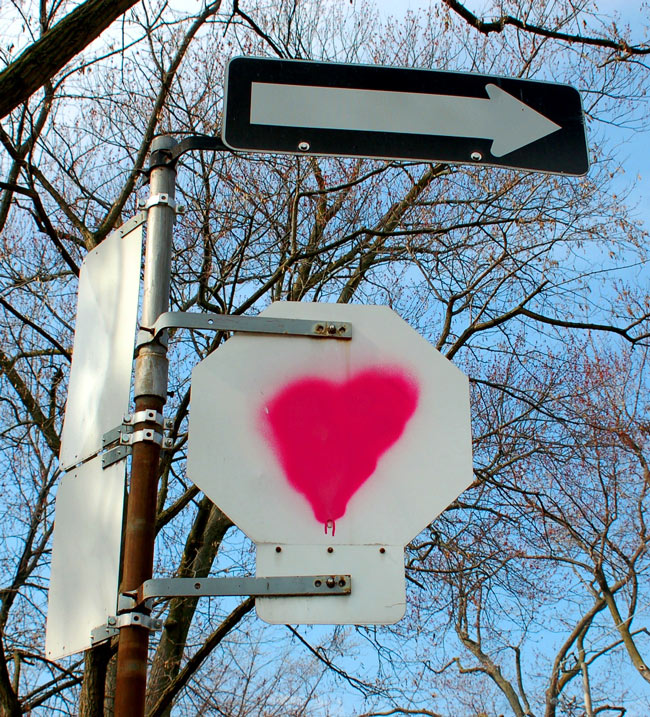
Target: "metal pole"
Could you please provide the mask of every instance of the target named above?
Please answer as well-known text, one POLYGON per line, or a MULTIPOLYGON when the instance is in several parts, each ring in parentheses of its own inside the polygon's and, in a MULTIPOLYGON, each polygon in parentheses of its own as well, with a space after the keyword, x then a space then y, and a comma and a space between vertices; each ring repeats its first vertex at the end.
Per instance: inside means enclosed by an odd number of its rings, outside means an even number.
MULTIPOLYGON (((122 564, 122 592, 137 590, 143 582, 152 577, 155 533, 155 517, 160 446, 152 442, 138 442, 133 445, 132 466, 126 518, 122 564)), ((168 310, 171 268, 172 238, 175 209, 163 202, 151 204, 148 211, 141 327, 151 328, 158 316, 168 310)), ((149 630, 134 624, 120 628, 117 661, 116 688, 114 710, 115 717, 140 717, 144 716, 146 687, 149 630)), ((158 341, 140 346, 136 357, 134 398, 136 412, 152 409, 162 414, 167 395, 168 362, 165 343, 158 341)), ((173 167, 162 165, 152 166, 150 176, 151 197, 154 201, 164 193, 172 201, 175 194, 175 171, 173 167)), ((151 150, 159 157, 176 145, 171 137, 158 137, 152 143, 151 150)), ((152 425, 145 422, 134 426, 135 431, 152 425)))

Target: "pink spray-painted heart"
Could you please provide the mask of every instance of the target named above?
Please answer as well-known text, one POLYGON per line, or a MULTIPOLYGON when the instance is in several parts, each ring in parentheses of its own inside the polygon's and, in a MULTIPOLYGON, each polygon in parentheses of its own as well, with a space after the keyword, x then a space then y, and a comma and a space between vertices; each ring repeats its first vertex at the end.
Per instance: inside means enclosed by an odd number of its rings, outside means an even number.
POLYGON ((397 368, 376 367, 364 371, 341 383, 313 377, 304 377, 285 385, 262 409, 262 430, 269 440, 290 485, 308 500, 318 521, 335 529, 334 521, 344 515, 349 500, 374 472, 381 457, 400 437, 417 406, 419 390, 414 380, 397 368))

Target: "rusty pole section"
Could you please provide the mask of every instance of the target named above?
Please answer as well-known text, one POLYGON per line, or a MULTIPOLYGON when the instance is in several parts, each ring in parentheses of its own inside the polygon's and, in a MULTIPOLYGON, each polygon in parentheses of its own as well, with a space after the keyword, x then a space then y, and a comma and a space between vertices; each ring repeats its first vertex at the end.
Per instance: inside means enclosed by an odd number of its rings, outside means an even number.
MULTIPOLYGON (((132 463, 123 551, 121 592, 136 590, 146 580, 152 577, 154 552, 155 518, 160 447, 156 442, 136 442, 133 446, 132 463)), ((168 310, 170 287, 172 240, 175 209, 162 201, 160 195, 166 195, 172 201, 175 193, 175 171, 173 166, 152 165, 150 175, 151 205, 148 210, 143 299, 140 326, 144 328, 152 327, 158 316, 168 310)), ((116 689, 114 711, 116 717, 144 717, 149 635, 148 629, 135 625, 120 628, 117 662, 116 689)), ((167 395, 168 365, 165 342, 156 341, 141 346, 136 357, 134 398, 136 412, 152 409, 162 413, 167 395)), ((159 156, 176 145, 171 137, 158 137, 152 143, 151 152, 159 156)), ((134 425, 134 431, 155 426, 147 422, 134 425)))

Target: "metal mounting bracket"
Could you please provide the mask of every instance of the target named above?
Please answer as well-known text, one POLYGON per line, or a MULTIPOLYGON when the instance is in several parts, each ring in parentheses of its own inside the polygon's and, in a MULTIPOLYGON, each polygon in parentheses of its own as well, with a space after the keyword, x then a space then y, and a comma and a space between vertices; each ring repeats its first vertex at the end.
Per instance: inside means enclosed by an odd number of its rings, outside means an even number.
POLYGON ((155 341, 162 332, 170 328, 182 328, 239 332, 347 340, 352 339, 352 325, 347 322, 320 320, 286 319, 267 317, 184 312, 167 312, 160 315, 152 328, 142 328, 138 333, 136 348, 155 341))
POLYGON ((132 447, 127 445, 123 446, 121 445, 109 450, 102 454, 102 469, 106 469, 115 463, 123 459, 132 454, 132 447))
POLYGON ((225 146, 220 137, 209 136, 205 135, 199 135, 186 137, 171 148, 156 150, 151 153, 149 171, 154 168, 161 166, 174 167, 180 156, 186 152, 194 150, 225 151, 230 152, 229 148, 225 146))
POLYGON ((122 424, 106 432, 102 438, 102 447, 105 449, 119 441, 119 446, 111 448, 102 454, 102 467, 106 468, 123 459, 132 453, 132 444, 139 442, 154 442, 165 448, 173 448, 173 439, 165 436, 159 431, 170 431, 173 427, 173 420, 164 418, 162 413, 149 409, 124 415, 122 424), (146 428, 134 432, 134 425, 141 423, 154 423, 159 432, 152 428, 146 428))
POLYGON ((293 597, 341 595, 349 595, 351 591, 351 575, 315 575, 307 576, 209 578, 158 578, 145 581, 136 591, 120 594, 119 604, 121 609, 133 609, 146 604, 154 598, 213 596, 293 597))
POLYGON ((147 211, 140 211, 112 232, 110 236, 115 234, 121 238, 125 236, 139 226, 146 222, 147 218, 147 211))
POLYGON ((118 426, 104 433, 102 439, 102 447, 106 448, 112 444, 119 441, 122 445, 128 445, 140 441, 153 441, 161 444, 162 438, 161 433, 148 429, 134 433, 134 425, 141 423, 154 423, 156 428, 160 429, 160 431, 170 430, 173 426, 173 422, 164 419, 163 414, 152 409, 148 409, 132 413, 125 414, 122 423, 118 426))
POLYGON ((108 624, 101 625, 91 630, 90 640, 91 638, 91 645, 95 645, 105 641, 119 634, 119 628, 110 626, 108 624))

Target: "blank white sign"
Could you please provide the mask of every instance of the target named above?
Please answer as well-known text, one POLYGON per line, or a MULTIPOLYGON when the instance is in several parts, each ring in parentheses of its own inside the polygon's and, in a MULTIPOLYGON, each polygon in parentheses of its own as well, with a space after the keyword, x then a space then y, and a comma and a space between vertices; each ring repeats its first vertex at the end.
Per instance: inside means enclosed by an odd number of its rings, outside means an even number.
POLYGON ((48 659, 55 660, 91 647, 91 630, 106 624, 107 617, 116 613, 125 487, 126 461, 120 461, 103 471, 100 457, 96 457, 63 476, 57 492, 46 635, 46 654, 48 659))
POLYGON ((119 425, 128 408, 136 326, 142 245, 142 226, 121 237, 115 232, 86 256, 80 272, 74 348, 59 459, 64 470, 95 454, 102 446, 102 435, 119 425))

